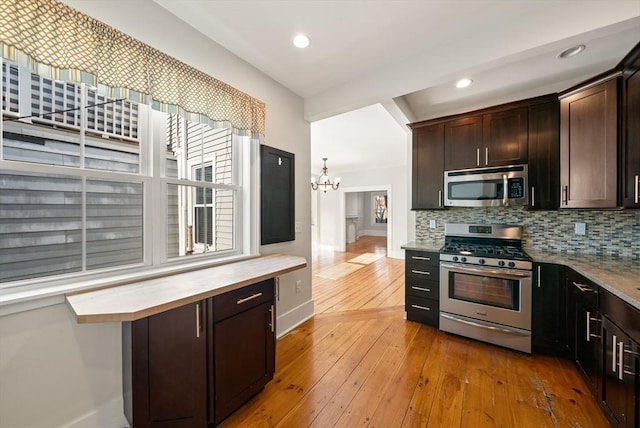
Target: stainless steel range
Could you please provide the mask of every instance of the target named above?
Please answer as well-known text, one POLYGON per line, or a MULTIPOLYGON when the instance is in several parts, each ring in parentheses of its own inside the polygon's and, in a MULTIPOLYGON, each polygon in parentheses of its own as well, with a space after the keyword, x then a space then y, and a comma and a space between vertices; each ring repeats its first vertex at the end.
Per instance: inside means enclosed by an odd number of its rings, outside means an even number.
POLYGON ((445 224, 445 243, 440 252, 440 329, 445 331, 529 353, 531 352, 531 320, 532 266, 531 260, 522 249, 521 227, 507 225, 445 224))

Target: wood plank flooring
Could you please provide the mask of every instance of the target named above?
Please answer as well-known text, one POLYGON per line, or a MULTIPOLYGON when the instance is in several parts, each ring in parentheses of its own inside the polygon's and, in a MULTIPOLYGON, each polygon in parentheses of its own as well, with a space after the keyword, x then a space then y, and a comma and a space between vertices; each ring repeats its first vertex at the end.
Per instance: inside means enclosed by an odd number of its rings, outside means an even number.
POLYGON ((381 258, 338 280, 315 277, 317 272, 365 253, 386 252, 384 238, 364 237, 349 246, 346 253, 320 253, 313 256, 313 292, 317 315, 278 340, 275 378, 261 392, 225 421, 223 427, 416 427, 605 427, 609 425, 571 362, 546 356, 524 354, 441 332, 436 329, 404 320, 404 263, 400 260, 381 258))

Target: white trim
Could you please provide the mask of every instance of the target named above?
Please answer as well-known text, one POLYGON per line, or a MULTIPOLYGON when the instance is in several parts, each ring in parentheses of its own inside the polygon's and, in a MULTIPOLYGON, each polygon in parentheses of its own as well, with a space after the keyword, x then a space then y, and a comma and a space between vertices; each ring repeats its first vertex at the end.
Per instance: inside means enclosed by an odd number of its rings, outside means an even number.
POLYGON ((277 317, 276 327, 277 326, 276 338, 280 338, 298 326, 311 318, 315 315, 314 308, 314 300, 312 299, 277 317))
POLYGON ((391 208, 393 199, 392 194, 392 185, 375 185, 373 186, 369 186, 342 188, 339 192, 340 192, 338 211, 339 220, 338 231, 338 243, 336 246, 336 251, 345 252, 346 250, 346 193, 372 192, 385 191, 387 192, 387 207, 388 211, 387 220, 387 255, 393 254, 392 242, 393 244, 393 228, 392 228, 394 212, 391 208))

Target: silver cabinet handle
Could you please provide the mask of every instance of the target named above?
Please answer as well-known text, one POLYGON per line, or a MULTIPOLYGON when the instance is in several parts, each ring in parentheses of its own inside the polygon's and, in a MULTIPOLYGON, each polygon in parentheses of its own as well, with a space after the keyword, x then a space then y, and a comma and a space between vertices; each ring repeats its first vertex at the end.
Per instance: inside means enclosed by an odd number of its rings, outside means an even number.
POLYGON ((442 201, 442 190, 439 190, 438 193, 438 206, 441 207, 443 206, 442 201))
POLYGON ((430 275, 431 273, 426 271, 416 270, 411 270, 411 273, 425 275, 430 275))
MULTIPOLYGON (((588 310, 586 313, 586 341, 589 342, 590 342, 591 335, 590 334, 590 313, 588 310)), ((615 339, 614 340, 615 342, 615 339)))
POLYGON ((538 276, 537 280, 537 284, 538 288, 541 288, 541 267, 542 266, 538 265, 537 270, 537 276, 538 276))
POLYGON ((200 338, 201 326, 200 307, 200 303, 196 303, 196 338, 200 338))
POLYGON ((477 148, 477 165, 479 168, 480 164, 480 148, 477 148))
POLYGON ((270 324, 272 334, 275 330, 274 313, 274 305, 271 305, 270 310, 269 308, 270 314, 270 324))
POLYGON ((618 376, 619 380, 623 380, 624 368, 624 351, 623 353, 624 347, 624 343, 625 342, 621 341, 618 344, 619 348, 618 350, 619 368, 619 372, 618 376))
POLYGON ((534 207, 535 205, 535 188, 533 185, 531 188, 531 206, 534 207))
POLYGON ((430 257, 420 256, 412 256, 411 258, 415 260, 421 260, 430 261, 431 259, 430 257))
POLYGON ((419 287, 415 286, 411 286, 412 289, 420 291, 428 292, 432 291, 428 288, 419 287))
POLYGON ((572 282, 574 286, 578 288, 581 292, 594 292, 594 289, 588 285, 576 283, 577 282, 572 282))
POLYGON ((612 339, 612 372, 616 373, 617 361, 616 355, 617 349, 617 336, 613 334, 612 339))
POLYGON ((248 301, 258 298, 262 296, 262 292, 258 293, 256 293, 249 297, 237 300, 237 304, 239 305, 248 301))
POLYGON ((419 305, 413 304, 412 303, 411 307, 417 309, 429 311, 431 310, 431 308, 419 305))
POLYGON ((640 199, 640 176, 636 174, 635 179, 635 203, 638 204, 640 199))
POLYGON ((561 192, 562 194, 561 199, 561 203, 565 205, 569 204, 568 203, 568 186, 564 185, 566 186, 561 186, 561 192))
POLYGON ((513 330, 506 328, 502 328, 494 326, 490 326, 458 318, 441 312, 440 316, 447 319, 472 326, 500 332, 505 333, 521 336, 529 336, 530 333, 526 333, 513 330))
POLYGON ((503 206, 508 206, 508 178, 506 174, 503 174, 503 206))
POLYGON ((488 147, 485 147, 485 166, 488 165, 489 161, 488 163, 488 147))

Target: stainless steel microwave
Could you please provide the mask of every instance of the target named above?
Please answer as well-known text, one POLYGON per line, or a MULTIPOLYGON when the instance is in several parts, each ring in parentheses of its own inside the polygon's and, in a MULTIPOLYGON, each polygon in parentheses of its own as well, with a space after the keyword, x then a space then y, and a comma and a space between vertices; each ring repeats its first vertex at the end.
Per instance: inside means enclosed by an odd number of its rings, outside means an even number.
POLYGON ((526 164, 500 167, 493 167, 446 171, 444 175, 445 206, 475 207, 492 206, 522 206, 528 204, 528 168, 526 164))

